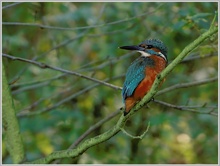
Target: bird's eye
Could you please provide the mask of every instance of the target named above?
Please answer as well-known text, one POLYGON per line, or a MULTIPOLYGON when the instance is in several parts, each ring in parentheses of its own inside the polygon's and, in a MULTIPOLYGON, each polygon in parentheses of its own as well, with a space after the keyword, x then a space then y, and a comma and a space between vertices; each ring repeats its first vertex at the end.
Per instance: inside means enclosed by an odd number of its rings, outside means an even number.
POLYGON ((153 48, 153 46, 151 45, 147 45, 148 50, 149 49, 153 48))

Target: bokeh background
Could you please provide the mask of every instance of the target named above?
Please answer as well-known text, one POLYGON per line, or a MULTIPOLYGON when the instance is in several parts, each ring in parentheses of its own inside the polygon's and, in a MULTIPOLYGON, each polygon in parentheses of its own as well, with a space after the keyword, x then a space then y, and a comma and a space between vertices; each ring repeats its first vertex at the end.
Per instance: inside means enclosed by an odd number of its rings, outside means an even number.
MULTIPOLYGON (((87 76, 102 80, 108 79, 109 83, 122 87, 126 71, 131 62, 140 55, 127 51, 118 49, 118 46, 138 44, 147 38, 159 38, 168 46, 168 58, 170 62, 190 43, 203 33, 208 30, 218 7, 217 2, 152 3, 144 2, 139 3, 117 2, 80 3, 72 2, 40 3, 36 2, 30 3, 20 3, 11 7, 3 8, 12 3, 4 2, 2 13, 2 49, 3 53, 44 63, 71 71, 75 71, 87 76), (39 25, 50 26, 45 27, 39 25)), ((19 122, 27 159, 29 161, 46 156, 54 151, 67 149, 73 143, 89 128, 102 119, 123 106, 121 91, 113 89, 107 86, 101 85, 85 90, 96 83, 88 80, 49 69, 43 69, 27 63, 3 58, 3 60, 15 105, 19 122), (27 116, 31 113, 45 111, 37 115, 27 116)), ((143 140, 135 140, 120 132, 109 140, 89 149, 78 158, 69 158, 60 160, 59 163, 91 163, 118 164, 135 163, 140 164, 149 163, 154 164, 159 163, 163 164, 176 163, 207 163, 216 164, 218 160, 218 119, 215 115, 196 113, 190 111, 178 110, 151 102, 148 108, 141 109, 127 122, 125 130, 134 135, 139 135, 143 133, 150 122, 149 130, 143 140)), ((190 54, 187 58, 196 57, 178 65, 167 77, 165 83, 161 86, 160 90, 183 83, 188 83, 216 77, 218 72, 218 41, 217 36, 212 36, 190 54)), ((179 106, 188 106, 195 111, 217 113, 218 85, 216 81, 202 85, 178 89, 155 97, 155 99, 179 106)), ((119 115, 105 123, 87 137, 93 137, 110 129, 118 121, 119 115)), ((3 163, 13 163, 6 149, 3 130, 2 155, 3 163)))

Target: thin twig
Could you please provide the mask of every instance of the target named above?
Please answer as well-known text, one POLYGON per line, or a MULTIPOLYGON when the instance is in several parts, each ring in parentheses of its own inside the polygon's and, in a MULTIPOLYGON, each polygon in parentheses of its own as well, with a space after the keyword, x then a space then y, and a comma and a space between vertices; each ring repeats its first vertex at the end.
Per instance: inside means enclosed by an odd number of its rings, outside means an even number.
MULTIPOLYGON (((157 100, 153 100, 153 102, 154 102, 167 107, 172 108, 183 111, 189 111, 195 113, 204 114, 208 114, 216 116, 218 116, 218 113, 214 112, 213 113, 214 109, 217 109, 217 105, 216 107, 211 109, 211 110, 204 112, 198 111, 194 109, 190 109, 193 107, 189 106, 190 107, 186 106, 181 106, 175 105, 165 102, 157 100)), ((200 107, 200 109, 203 108, 205 107, 200 107)))
POLYGON ((130 134, 122 127, 120 128, 123 133, 128 136, 132 138, 133 139, 143 139, 146 134, 148 131, 150 126, 150 122, 148 122, 148 125, 146 129, 143 133, 143 134, 136 136, 130 134))
POLYGON ((43 69, 50 69, 64 73, 65 73, 77 76, 88 80, 102 84, 109 87, 117 90, 121 90, 122 88, 118 86, 116 86, 112 84, 90 77, 86 76, 76 72, 67 70, 57 67, 48 65, 44 63, 39 62, 32 60, 27 59, 18 57, 16 57, 6 54, 2 53, 3 57, 10 58, 8 59, 16 60, 29 63, 39 67, 43 69))
POLYGON ((218 77, 212 77, 214 78, 209 78, 204 80, 198 81, 187 83, 182 83, 174 85, 159 91, 155 96, 158 96, 162 94, 170 92, 177 89, 183 88, 187 88, 189 87, 201 85, 217 81, 218 79, 218 77))
POLYGON ((21 118, 21 117, 32 116, 37 115, 48 112, 49 111, 53 110, 53 109, 58 107, 63 104, 71 100, 77 96, 78 96, 96 87, 97 86, 99 85, 97 84, 93 84, 95 85, 92 85, 72 95, 62 100, 47 108, 45 108, 39 111, 35 112, 21 112, 16 115, 21 118))
POLYGON ((74 86, 66 88, 64 88, 66 89, 58 93, 55 93, 45 97, 42 97, 38 100, 33 103, 29 106, 19 111, 16 112, 20 113, 22 113, 20 112, 25 113, 26 111, 27 115, 30 111, 33 111, 31 110, 40 104, 40 103, 46 100, 47 100, 51 99, 50 100, 58 96, 60 96, 64 93, 68 92, 72 90, 74 86))
POLYGON ((115 58, 109 58, 106 62, 106 60, 104 61, 103 59, 103 63, 99 65, 97 65, 94 67, 89 67, 91 68, 87 67, 89 68, 84 68, 83 71, 88 70, 88 71, 95 70, 100 70, 107 66, 111 65, 112 63, 116 63, 120 61, 128 58, 135 54, 135 52, 131 52, 126 54, 125 54, 122 56, 115 58))
POLYGON ((184 63, 194 60, 206 58, 209 58, 213 56, 217 56, 218 54, 218 52, 213 52, 215 53, 212 53, 201 56, 200 55, 192 56, 188 55, 190 56, 186 58, 180 63, 184 63))
POLYGON ((59 79, 69 74, 64 74, 66 73, 62 74, 61 74, 57 76, 54 76, 54 77, 42 80, 35 81, 29 82, 31 81, 17 84, 14 84, 10 85, 10 88, 15 88, 15 89, 20 87, 27 86, 31 85, 40 84, 44 82, 51 82, 51 81, 59 79))
MULTIPOLYGON (((49 111, 53 110, 53 109, 58 107, 63 104, 73 99, 74 98, 78 97, 78 96, 83 94, 84 93, 85 93, 98 86, 99 85, 101 84, 99 83, 95 83, 97 84, 94 84, 90 86, 89 86, 86 88, 71 95, 64 99, 49 107, 48 107, 36 112, 29 112, 23 111, 25 112, 20 112, 16 115, 19 117, 21 117, 32 116, 37 115, 48 112, 49 111)), ((111 80, 120 78, 123 76, 118 76, 111 79, 111 80)), ((105 81, 109 80, 110 79, 106 79, 105 81)))
POLYGON ((98 28, 106 26, 118 24, 130 21, 134 19, 148 15, 153 13, 164 4, 160 4, 159 6, 152 11, 143 13, 139 15, 124 19, 120 20, 107 23, 97 25, 93 25, 81 27, 72 28, 58 27, 45 25, 33 23, 29 23, 13 22, 2 22, 2 25, 17 26, 27 26, 38 27, 46 29, 57 30, 69 30, 71 31, 82 30, 96 28, 98 28))
POLYGON ((15 95, 19 94, 20 93, 25 91, 34 89, 39 88, 45 86, 46 86, 51 82, 47 81, 49 82, 44 82, 34 85, 27 86, 22 88, 20 88, 17 90, 12 91, 12 94, 15 95))

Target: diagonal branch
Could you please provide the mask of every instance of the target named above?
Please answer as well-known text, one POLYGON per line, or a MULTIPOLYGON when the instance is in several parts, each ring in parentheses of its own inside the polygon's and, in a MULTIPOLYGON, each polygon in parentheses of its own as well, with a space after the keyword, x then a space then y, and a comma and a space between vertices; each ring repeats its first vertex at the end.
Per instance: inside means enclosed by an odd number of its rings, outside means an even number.
POLYGON ((175 85, 169 87, 159 91, 155 96, 158 96, 168 92, 170 92, 177 89, 186 88, 190 87, 195 86, 201 85, 209 83, 214 82, 218 80, 218 77, 212 77, 214 78, 209 78, 204 80, 191 82, 189 83, 182 83, 175 85))
POLYGON ((122 88, 114 85, 100 80, 90 77, 84 75, 76 72, 67 70, 57 67, 45 64, 45 63, 38 62, 36 61, 23 58, 13 56, 6 54, 3 53, 2 56, 8 58, 12 60, 16 60, 29 63, 34 65, 43 69, 50 69, 64 73, 65 73, 77 76, 91 81, 106 85, 107 86, 117 90, 122 88))
POLYGON ((128 119, 137 111, 144 106, 144 104, 148 102, 156 93, 158 89, 159 84, 183 59, 185 57, 205 40, 209 38, 211 36, 217 33, 218 29, 217 25, 216 27, 211 28, 206 32, 200 36, 194 41, 188 45, 164 71, 159 74, 154 83, 151 89, 147 95, 138 103, 131 110, 126 116, 122 115, 121 116, 118 121, 117 124, 110 129, 104 133, 93 138, 88 139, 83 142, 82 144, 78 145, 75 149, 59 151, 56 151, 47 156, 33 161, 28 163, 35 164, 42 164, 49 163, 54 160, 56 159, 70 157, 76 157, 80 155, 86 151, 88 149, 93 146, 103 142, 109 139, 118 133, 125 124, 128 119))
MULTIPOLYGON (((23 111, 25 112, 20 112, 16 115, 21 118, 23 117, 32 116, 33 116, 48 112, 65 103, 73 99, 74 98, 78 97, 78 96, 83 94, 83 93, 87 92, 92 89, 100 85, 99 83, 95 83, 95 84, 89 86, 84 89, 82 89, 82 90, 75 93, 69 96, 68 97, 61 100, 55 104, 51 106, 35 112, 29 112, 23 111)), ((122 77, 120 76, 118 76, 111 79, 111 80, 117 79, 122 77)), ((103 81, 107 81, 110 80, 110 79, 106 79, 103 81)))
MULTIPOLYGON (((211 107, 211 110, 204 112, 196 110, 195 107, 193 110, 193 107, 187 106, 181 106, 175 105, 165 102, 157 100, 152 101, 154 102, 164 106, 172 108, 183 111, 189 111, 195 113, 204 114, 208 114, 216 116, 218 116, 218 113, 217 113, 213 111, 219 107, 215 106, 217 107, 211 107)), ((199 106, 201 107, 197 107, 200 108, 205 108, 207 107, 199 106)), ((207 108, 209 108, 208 106, 207 108)))

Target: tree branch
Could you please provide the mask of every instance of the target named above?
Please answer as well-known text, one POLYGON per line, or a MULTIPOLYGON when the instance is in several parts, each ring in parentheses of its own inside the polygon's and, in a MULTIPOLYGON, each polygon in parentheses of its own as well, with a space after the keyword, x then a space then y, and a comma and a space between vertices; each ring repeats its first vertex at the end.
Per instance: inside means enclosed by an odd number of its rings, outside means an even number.
MULTIPOLYGON (((22 117, 32 116, 37 115, 44 113, 45 113, 52 110, 57 107, 73 99, 74 98, 78 97, 78 96, 83 94, 83 93, 87 92, 92 89, 98 86, 99 84, 100 86, 100 83, 96 83, 96 84, 91 85, 82 90, 75 93, 71 95, 66 98, 65 98, 53 105, 48 108, 45 108, 39 111, 33 112, 26 112, 28 111, 20 112, 16 115, 21 118, 22 117)), ((118 76, 113 78, 112 79, 117 79, 121 77, 122 76, 118 76)), ((106 79, 105 81, 109 80, 111 79, 106 79)))
POLYGON ((138 110, 144 106, 144 104, 148 102, 156 93, 159 85, 162 80, 183 60, 184 56, 185 57, 193 50, 203 42, 204 40, 217 33, 218 29, 217 25, 216 27, 211 28, 206 32, 200 36, 186 47, 165 70, 158 75, 151 89, 140 102, 136 104, 126 116, 122 115, 121 116, 118 121, 117 124, 110 129, 106 132, 93 138, 88 139, 84 141, 84 142, 74 149, 69 150, 57 151, 54 152, 47 156, 46 157, 35 160, 28 163, 35 164, 42 164, 49 163, 55 159, 63 158, 68 157, 77 157, 91 147, 98 144, 103 142, 109 139, 118 133, 125 124, 127 120, 128 119, 138 110))
POLYGON ((55 80, 57 80, 68 75, 69 74, 63 73, 65 74, 60 74, 60 75, 45 79, 36 81, 31 81, 23 83, 11 84, 10 85, 11 90, 12 89, 16 89, 20 87, 34 85, 36 86, 36 84, 39 84, 47 82, 49 83, 55 80))
POLYGON ((19 90, 14 90, 12 93, 12 95, 16 95, 22 92, 29 90, 39 88, 47 85, 51 82, 44 82, 34 85, 32 85, 21 88, 17 89, 19 90))
POLYGON ((186 88, 190 87, 195 86, 201 85, 209 83, 214 82, 218 80, 218 77, 212 77, 214 78, 209 78, 204 80, 198 81, 187 83, 182 83, 175 85, 169 87, 159 91, 155 96, 158 96, 163 94, 166 93, 170 92, 177 89, 186 88))
POLYGON ((212 52, 214 53, 210 53, 202 56, 198 55, 196 56, 192 56, 187 58, 182 61, 181 62, 181 63, 185 63, 191 61, 199 59, 210 58, 211 57, 218 56, 218 52, 212 52))
POLYGON ((195 113, 206 114, 215 115, 213 116, 218 116, 218 113, 217 113, 213 111, 219 107, 215 106, 217 107, 211 107, 211 110, 204 112, 199 111, 194 108, 201 108, 199 109, 203 108, 207 108, 203 106, 196 106, 198 107, 192 106, 181 106, 175 105, 165 102, 157 100, 152 101, 154 102, 167 107, 172 108, 183 111, 189 111, 195 113))
POLYGON ((2 103, 3 103, 2 108, 2 113, 3 127, 5 136, 4 141, 5 139, 7 149, 10 154, 12 158, 13 163, 21 163, 24 158, 24 149, 22 139, 20 134, 19 125, 18 121, 15 114, 15 110, 13 102, 8 84, 5 73, 4 66, 3 67, 2 75, 3 83, 3 92, 4 92, 2 96, 3 96, 2 103))
POLYGON ((121 89, 121 87, 116 86, 112 84, 108 83, 105 82, 97 79, 86 76, 76 72, 67 70, 57 67, 45 64, 45 63, 38 62, 33 60, 26 59, 24 58, 16 57, 6 54, 2 53, 3 57, 10 58, 8 59, 16 60, 29 63, 34 65, 43 69, 50 69, 64 73, 65 73, 77 76, 91 81, 99 83, 112 88, 118 90, 116 89, 121 89))

